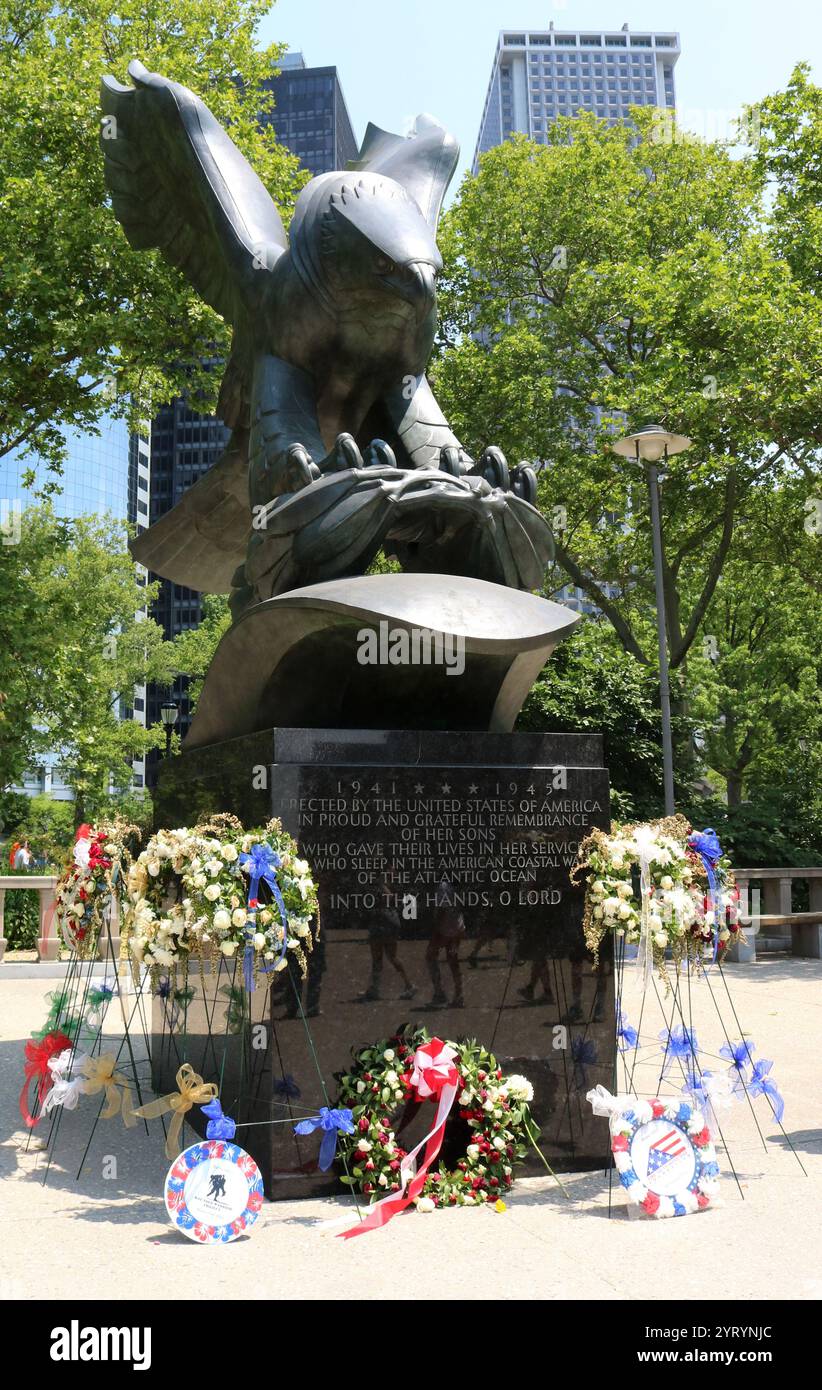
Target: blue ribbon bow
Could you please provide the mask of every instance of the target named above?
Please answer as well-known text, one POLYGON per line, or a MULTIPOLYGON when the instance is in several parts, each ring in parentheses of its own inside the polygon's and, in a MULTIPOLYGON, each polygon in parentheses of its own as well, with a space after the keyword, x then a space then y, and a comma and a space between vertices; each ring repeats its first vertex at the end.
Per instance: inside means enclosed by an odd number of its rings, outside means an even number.
POLYGON ((629 1023, 625 1014, 620 1010, 618 1014, 616 1034, 617 1041, 620 1051, 625 1051, 636 1047, 638 1043, 638 1031, 632 1026, 629 1023))
POLYGON ((338 1133, 354 1134, 353 1113, 349 1108, 337 1109, 321 1107, 318 1115, 301 1121, 294 1128, 294 1133, 300 1135, 308 1135, 318 1128, 324 1131, 320 1148, 318 1164, 321 1171, 327 1171, 334 1160, 338 1133))
POLYGON ((774 1080, 769 1079, 768 1074, 774 1064, 771 1060, 762 1059, 753 1064, 751 1080, 749 1086, 749 1094, 754 1098, 761 1094, 768 1096, 776 1121, 780 1123, 784 1113, 785 1103, 774 1080))
POLYGON ((688 839, 688 846, 698 854, 702 861, 708 879, 711 902, 714 914, 713 947, 712 960, 716 960, 718 951, 719 933, 718 882, 716 867, 723 853, 716 831, 712 828, 707 828, 701 832, 694 832, 688 839))
MULTIPOLYGON (((279 911, 283 929, 283 939, 278 961, 283 960, 287 948, 288 918, 276 874, 281 865, 280 856, 267 844, 257 842, 252 845, 250 852, 240 854, 239 868, 250 875, 248 906, 253 920, 246 930, 246 943, 243 960, 244 986, 250 992, 254 990, 254 952, 253 940, 256 924, 256 911, 261 883, 265 883, 269 888, 279 911)), ((273 969, 274 965, 263 968, 266 973, 273 969)))
POLYGON ((663 1069, 664 1076, 673 1060, 695 1059, 699 1047, 694 1029, 689 1030, 684 1026, 672 1030, 664 1029, 658 1034, 659 1038, 665 1045, 665 1059, 663 1069))
POLYGON ((236 1124, 233 1119, 223 1113, 219 1098, 215 1097, 212 1101, 200 1107, 205 1115, 209 1117, 206 1133, 208 1139, 230 1140, 235 1137, 236 1129, 236 1124))

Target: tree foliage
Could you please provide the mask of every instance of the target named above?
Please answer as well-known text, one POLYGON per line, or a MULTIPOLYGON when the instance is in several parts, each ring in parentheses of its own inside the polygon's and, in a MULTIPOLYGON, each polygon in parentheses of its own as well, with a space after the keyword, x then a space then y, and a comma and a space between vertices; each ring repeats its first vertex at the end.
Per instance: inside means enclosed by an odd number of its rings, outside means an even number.
POLYGON ((561 573, 586 591, 610 622, 626 650, 644 664, 654 663, 653 578, 646 483, 637 466, 611 453, 613 437, 653 421, 693 438, 693 448, 669 462, 663 487, 664 575, 671 665, 681 667, 698 636, 740 524, 758 489, 777 487, 822 440, 822 382, 816 366, 822 354, 822 309, 772 242, 763 200, 763 173, 752 159, 733 159, 723 146, 687 139, 657 140, 653 112, 634 109, 637 132, 584 114, 555 122, 543 146, 519 136, 484 155, 478 176, 467 179, 446 221, 443 242, 447 258, 441 355, 436 370, 438 392, 457 429, 474 449, 493 440, 513 456, 543 461, 539 502, 554 523, 561 573))
POLYGON ((150 679, 168 682, 177 671, 172 644, 165 642, 161 628, 144 613, 158 586, 141 584, 127 548, 126 528, 110 518, 85 517, 69 521, 57 519, 48 504, 23 510, 18 544, 0 546, 0 788, 15 783, 43 752, 55 755, 77 793, 77 819, 93 812, 113 790, 131 785, 131 760, 160 742, 159 732, 146 729, 131 717, 134 686, 150 679))

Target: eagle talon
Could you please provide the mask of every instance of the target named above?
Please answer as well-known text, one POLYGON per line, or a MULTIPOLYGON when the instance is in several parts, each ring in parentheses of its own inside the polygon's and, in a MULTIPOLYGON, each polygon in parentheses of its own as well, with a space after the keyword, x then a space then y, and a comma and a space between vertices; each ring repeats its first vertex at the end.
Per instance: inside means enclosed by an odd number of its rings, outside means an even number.
POLYGON ((502 450, 496 446, 489 446, 484 451, 479 461, 472 470, 473 474, 481 476, 493 487, 506 491, 511 491, 508 466, 502 450))
POLYGON ((314 480, 320 476, 320 471, 306 448, 301 443, 294 443, 286 450, 285 464, 282 477, 283 491, 294 493, 310 485, 314 480))
POLYGON ((516 495, 534 507, 537 499, 537 482, 535 470, 528 464, 523 461, 511 471, 511 491, 516 495))
POLYGON ((396 457, 393 450, 384 440, 376 438, 368 445, 363 458, 363 467, 397 468, 396 457))

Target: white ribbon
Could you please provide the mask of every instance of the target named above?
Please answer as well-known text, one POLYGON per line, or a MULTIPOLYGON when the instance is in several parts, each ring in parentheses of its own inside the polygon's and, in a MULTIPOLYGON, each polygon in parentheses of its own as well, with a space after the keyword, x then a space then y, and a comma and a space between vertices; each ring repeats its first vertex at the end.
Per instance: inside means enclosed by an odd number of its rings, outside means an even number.
POLYGON ((85 1058, 85 1054, 75 1054, 72 1049, 66 1049, 48 1060, 47 1065, 55 1079, 43 1103, 42 1112, 43 1117, 60 1104, 65 1109, 72 1110, 76 1108, 82 1089, 83 1076, 70 1077, 75 1063, 78 1071, 85 1058))
POLYGON ((636 1107, 638 1097, 626 1094, 612 1095, 601 1083, 587 1093, 586 1098, 591 1105, 595 1115, 609 1117, 613 1115, 620 1115, 636 1107))

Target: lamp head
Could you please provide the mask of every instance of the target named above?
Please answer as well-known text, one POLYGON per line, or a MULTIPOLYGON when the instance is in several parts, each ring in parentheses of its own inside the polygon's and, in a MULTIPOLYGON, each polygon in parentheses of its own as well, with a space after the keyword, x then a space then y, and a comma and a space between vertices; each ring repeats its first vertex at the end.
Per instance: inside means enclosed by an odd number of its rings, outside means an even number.
POLYGON ((678 454, 690 447, 692 442, 688 437, 668 432, 659 425, 651 424, 630 435, 615 442, 611 447, 614 452, 624 457, 655 463, 660 461, 663 457, 678 454))

